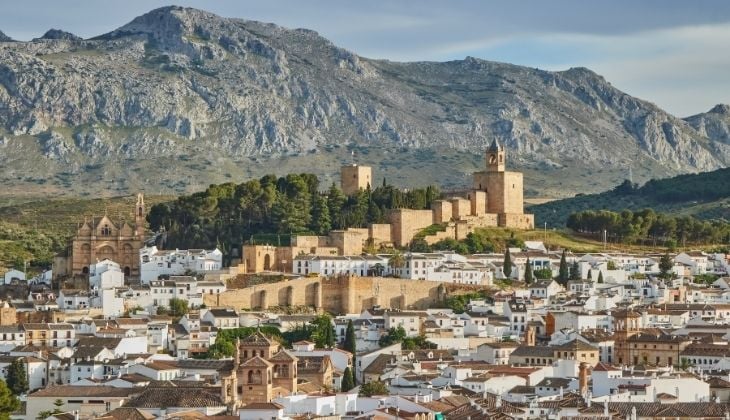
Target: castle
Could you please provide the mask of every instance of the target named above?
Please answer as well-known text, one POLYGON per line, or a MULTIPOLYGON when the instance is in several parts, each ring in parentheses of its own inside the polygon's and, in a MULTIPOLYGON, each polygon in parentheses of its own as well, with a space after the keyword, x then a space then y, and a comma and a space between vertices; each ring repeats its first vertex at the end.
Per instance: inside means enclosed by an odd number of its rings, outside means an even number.
MULTIPOLYGON (((486 151, 485 170, 474 173, 472 188, 447 198, 435 201, 429 210, 393 209, 388 216, 389 223, 372 224, 365 228, 353 228, 331 231, 328 236, 299 236, 292 238, 291 246, 277 247, 266 245, 243 245, 243 261, 248 272, 275 271, 291 272, 294 258, 298 255, 358 255, 362 253, 365 245, 405 247, 409 245, 420 231, 432 225, 438 225, 436 232, 423 238, 429 245, 448 238, 460 240, 478 228, 491 227, 502 227, 520 229, 534 229, 534 215, 524 213, 523 190, 523 173, 506 171, 506 149, 495 140, 486 151)), ((347 165, 341 168, 341 190, 349 196, 371 186, 372 170, 369 166, 347 165)))
POLYGON ((119 263, 126 277, 140 277, 140 265, 139 251, 144 246, 146 208, 144 202, 144 196, 140 193, 137 198, 134 210, 134 225, 123 219, 115 222, 107 215, 85 219, 70 242, 65 254, 55 256, 53 267, 54 278, 59 278, 67 276, 88 275, 90 265, 97 262, 106 259, 119 263))

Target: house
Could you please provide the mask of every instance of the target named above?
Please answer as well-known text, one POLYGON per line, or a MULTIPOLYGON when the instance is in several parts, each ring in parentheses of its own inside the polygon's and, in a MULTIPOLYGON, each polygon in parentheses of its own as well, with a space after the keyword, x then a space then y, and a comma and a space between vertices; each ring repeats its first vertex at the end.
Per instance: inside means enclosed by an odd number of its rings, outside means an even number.
POLYGON ((26 275, 24 272, 14 269, 12 269, 4 273, 4 284, 9 285, 14 282, 25 281, 26 279, 26 275))
POLYGON ((475 360, 480 360, 490 364, 499 365, 505 365, 509 364, 510 356, 513 351, 520 345, 515 342, 492 342, 490 343, 484 343, 478 346, 475 354, 471 357, 475 360))
POLYGON ((62 290, 59 291, 57 302, 60 310, 83 310, 91 307, 90 299, 91 300, 89 292, 85 290, 62 290))
POLYGON ((76 344, 75 330, 71 324, 65 323, 26 323, 21 325, 25 332, 26 344, 39 347, 57 347, 66 346, 70 347, 76 344))
POLYGON ((421 333, 421 325, 422 319, 427 317, 427 312, 411 311, 388 310, 384 312, 385 325, 385 329, 402 327, 405 331, 407 337, 418 337, 421 333))
POLYGON ((220 329, 227 329, 238 328, 240 317, 236 310, 228 308, 213 308, 209 309, 200 309, 200 318, 202 322, 207 322, 220 329))
POLYGON ((118 388, 104 385, 90 386, 59 385, 57 386, 44 388, 31 393, 27 397, 25 418, 36 419, 41 411, 52 411, 55 407, 54 403, 58 400, 62 401, 64 409, 68 411, 78 411, 79 415, 85 417, 98 417, 111 410, 120 407, 134 395, 139 393, 141 389, 131 388, 118 388))
POLYGON ((552 296, 554 296, 562 290, 562 288, 555 280, 550 279, 546 280, 538 280, 529 285, 530 297, 533 298, 538 298, 547 299, 552 296))
POLYGON ((119 264, 108 259, 105 259, 89 266, 89 288, 92 290, 100 290, 124 287, 124 273, 119 264))

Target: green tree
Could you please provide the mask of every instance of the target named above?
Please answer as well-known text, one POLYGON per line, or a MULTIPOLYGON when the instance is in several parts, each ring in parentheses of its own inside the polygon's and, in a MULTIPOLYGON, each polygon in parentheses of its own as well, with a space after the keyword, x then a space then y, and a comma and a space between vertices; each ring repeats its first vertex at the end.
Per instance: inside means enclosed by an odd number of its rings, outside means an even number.
POLYGON ((388 387, 384 382, 378 381, 373 381, 361 385, 359 393, 360 396, 371 397, 375 395, 389 395, 389 391, 388 387))
POLYGON ((601 284, 604 283, 604 279, 603 276, 602 271, 599 271, 598 280, 597 278, 597 283, 601 284))
POLYGON ((189 312, 189 304, 187 300, 183 299, 175 298, 171 298, 169 301, 169 313, 174 317, 181 317, 189 312))
POLYGON ((660 258, 659 267, 660 273, 660 277, 666 280, 672 278, 671 272, 673 268, 674 264, 672 259, 669 254, 665 254, 660 258))
POLYGON ((22 358, 17 358, 9 365, 6 377, 8 388, 16 395, 24 394, 28 389, 28 380, 25 365, 22 358))
POLYGON ((321 314, 311 321, 314 327, 311 337, 317 348, 332 348, 335 344, 335 332, 330 315, 326 314, 321 314))
POLYGON ((347 201, 347 198, 341 190, 337 187, 335 183, 332 183, 327 195, 327 202, 329 213, 331 220, 332 227, 336 229, 341 229, 346 226, 343 215, 343 210, 344 206, 347 201))
POLYGON ((319 235, 327 235, 331 229, 331 221, 330 212, 326 198, 322 195, 316 194, 313 200, 311 221, 310 226, 311 231, 319 235))
POLYGON ((566 256, 567 250, 563 249, 560 262, 559 268, 558 281, 561 285, 566 286, 568 282, 569 278, 569 271, 566 256))
POLYGON ((587 275, 587 280, 592 280, 592 270, 589 268, 587 275))
POLYGON ((571 266, 570 275, 570 280, 580 280, 580 277, 581 278, 579 265, 577 261, 574 261, 571 266))
POLYGON ((157 315, 168 315, 169 313, 169 309, 165 306, 158 306, 156 311, 157 315))
POLYGON ((354 376, 350 367, 346 367, 343 373, 343 377, 342 381, 341 390, 343 392, 347 392, 356 386, 355 385, 354 376))
POLYGON ((534 272, 534 276, 539 279, 544 280, 551 279, 552 277, 552 270, 548 268, 542 268, 544 269, 536 270, 534 272))
POLYGON ((509 278, 511 276, 512 272, 512 263, 511 256, 509 251, 509 247, 505 251, 503 263, 503 272, 505 276, 505 277, 509 278))
POLYGON ((10 420, 10 415, 20 409, 21 403, 8 386, 4 380, 0 380, 0 420, 10 420))
POLYGON ((345 335, 345 339, 343 345, 344 350, 349 351, 352 355, 352 365, 356 367, 356 338, 354 326, 352 321, 350 318, 347 325, 345 335))
POLYGON ((401 326, 396 327, 391 327, 386 334, 382 336, 379 340, 379 345, 382 347, 390 346, 390 345, 401 342, 406 338, 406 330, 401 326))
POLYGON ((529 258, 528 256, 525 267, 524 280, 526 285, 528 285, 532 284, 533 280, 533 272, 531 263, 529 258))
POLYGON ((399 277, 398 270, 402 269, 405 266, 406 262, 405 258, 400 252, 395 250, 388 260, 388 264, 393 272, 395 277, 399 277))

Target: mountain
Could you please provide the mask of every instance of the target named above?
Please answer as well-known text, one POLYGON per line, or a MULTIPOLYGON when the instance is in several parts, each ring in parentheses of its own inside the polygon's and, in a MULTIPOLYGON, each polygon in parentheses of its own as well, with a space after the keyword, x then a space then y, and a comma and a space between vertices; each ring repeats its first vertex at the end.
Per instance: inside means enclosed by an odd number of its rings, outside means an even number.
POLYGON ((714 141, 726 144, 730 144, 730 105, 720 104, 712 108, 709 112, 695 115, 684 119, 695 129, 704 136, 714 141))
POLYGON ((539 227, 545 223, 550 227, 564 227, 568 217, 571 213, 587 210, 609 210, 617 212, 628 209, 634 211, 650 208, 658 212, 679 216, 685 215, 707 220, 718 219, 730 220, 730 167, 714 171, 695 174, 689 174, 658 180, 652 180, 640 187, 627 181, 611 190, 596 194, 579 194, 574 197, 550 202, 529 207, 529 211, 535 213, 536 223, 539 227))
POLYGON ((33 40, 35 41, 44 40, 59 40, 78 41, 82 40, 82 38, 72 33, 57 29, 50 29, 41 37, 33 40))
POLYGON ((396 62, 365 58, 338 47, 309 29, 287 29, 271 24, 221 17, 194 8, 166 7, 152 11, 115 30, 92 39, 48 39, 0 44, 0 162, 5 195, 122 195, 141 188, 155 194, 199 190, 210 183, 237 181, 272 172, 314 172, 333 182, 340 164, 354 160, 374 165, 375 174, 398 186, 439 184, 448 189, 469 185, 469 173, 483 166, 482 152, 495 137, 507 145, 509 166, 525 171, 528 196, 562 196, 578 191, 600 191, 625 179, 630 167, 636 180, 721 168, 730 164, 730 144, 651 104, 619 91, 602 77, 583 67, 555 72, 471 58, 447 62, 396 62))
POLYGON ((1 31, 0 32, 0 42, 11 42, 14 40, 11 38, 1 31))

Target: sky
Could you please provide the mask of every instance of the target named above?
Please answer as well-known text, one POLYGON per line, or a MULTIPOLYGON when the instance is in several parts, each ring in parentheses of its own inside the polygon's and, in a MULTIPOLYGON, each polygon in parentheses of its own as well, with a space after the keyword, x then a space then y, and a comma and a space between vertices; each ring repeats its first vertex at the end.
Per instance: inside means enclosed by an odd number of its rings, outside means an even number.
POLYGON ((603 76, 616 87, 634 96, 650 101, 677 116, 683 117, 706 111, 719 103, 730 103, 730 1, 724 0, 550 0, 471 0, 224 0, 167 2, 154 0, 99 1, 95 0, 3 0, 0 4, 0 30, 15 39, 29 40, 52 28, 67 30, 85 38, 108 32, 157 7, 173 4, 204 9, 222 16, 272 22, 285 27, 313 29, 336 44, 365 57, 405 61, 443 61, 461 59, 470 56, 552 70, 562 70, 580 66, 589 68, 603 76))

